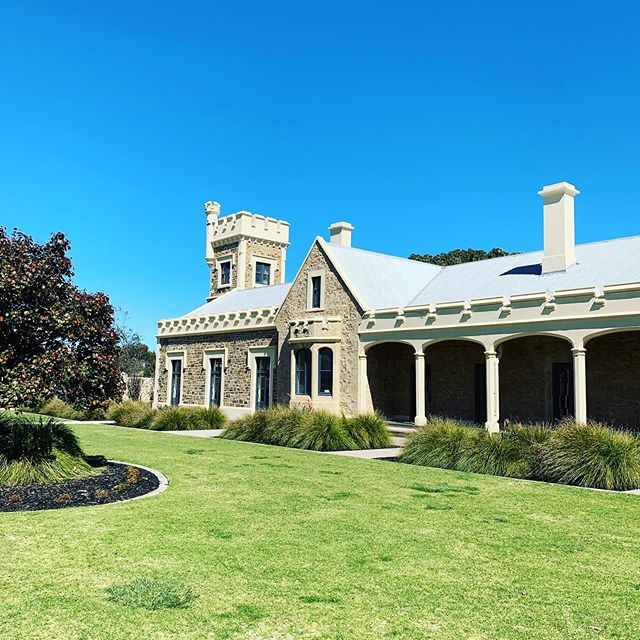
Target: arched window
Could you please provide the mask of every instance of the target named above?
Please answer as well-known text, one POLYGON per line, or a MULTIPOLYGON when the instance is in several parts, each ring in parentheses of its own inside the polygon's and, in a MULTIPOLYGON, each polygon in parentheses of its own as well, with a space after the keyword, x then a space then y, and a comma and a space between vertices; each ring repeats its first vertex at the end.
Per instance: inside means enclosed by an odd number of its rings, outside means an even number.
POLYGON ((297 351, 295 357, 295 363, 296 367, 295 376, 295 393, 298 395, 311 395, 311 351, 307 348, 302 348, 297 351))
POLYGON ((319 349, 318 358, 318 394, 322 396, 332 396, 333 392, 333 351, 327 347, 319 349))

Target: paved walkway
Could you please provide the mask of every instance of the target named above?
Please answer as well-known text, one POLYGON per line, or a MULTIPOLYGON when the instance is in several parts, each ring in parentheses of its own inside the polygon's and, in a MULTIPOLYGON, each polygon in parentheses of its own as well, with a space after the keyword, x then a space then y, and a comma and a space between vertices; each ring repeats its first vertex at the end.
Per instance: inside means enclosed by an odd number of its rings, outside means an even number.
POLYGON ((340 451, 329 451, 324 453, 332 455, 361 458, 364 459, 381 459, 396 458, 399 456, 402 449, 398 446, 393 448, 360 450, 340 451))
POLYGON ((195 430, 163 431, 162 433, 184 436, 189 436, 203 438, 214 438, 218 437, 223 433, 224 429, 210 429, 208 430, 195 430))

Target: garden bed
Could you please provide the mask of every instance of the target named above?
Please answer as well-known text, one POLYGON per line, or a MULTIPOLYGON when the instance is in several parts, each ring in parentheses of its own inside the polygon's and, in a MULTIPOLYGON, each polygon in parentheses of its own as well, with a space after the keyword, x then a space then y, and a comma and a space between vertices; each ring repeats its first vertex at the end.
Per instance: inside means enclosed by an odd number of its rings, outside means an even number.
POLYGON ((14 487, 0 487, 0 512, 30 511, 105 504, 137 498, 157 490, 161 485, 161 479, 153 472, 145 468, 118 462, 105 461, 96 474, 55 483, 45 484, 36 484, 14 487))

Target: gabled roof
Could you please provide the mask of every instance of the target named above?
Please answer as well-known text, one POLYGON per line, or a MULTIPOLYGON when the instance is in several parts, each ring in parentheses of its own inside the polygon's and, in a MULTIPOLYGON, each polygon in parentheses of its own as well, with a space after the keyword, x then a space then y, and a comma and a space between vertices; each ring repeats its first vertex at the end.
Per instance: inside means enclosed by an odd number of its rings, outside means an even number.
POLYGON ((329 243, 319 238, 322 247, 354 296, 366 310, 404 306, 418 294, 424 286, 442 271, 442 267, 412 260, 329 243))
POLYGON ((245 311, 258 309, 279 307, 288 293, 291 283, 244 289, 234 289, 181 317, 190 317, 208 315, 237 311, 245 311))
POLYGON ((405 304, 412 306, 532 293, 617 284, 640 281, 640 236, 576 245, 577 263, 564 272, 558 272, 543 275, 541 267, 543 252, 538 251, 445 267, 436 277, 424 283, 422 290, 405 304))

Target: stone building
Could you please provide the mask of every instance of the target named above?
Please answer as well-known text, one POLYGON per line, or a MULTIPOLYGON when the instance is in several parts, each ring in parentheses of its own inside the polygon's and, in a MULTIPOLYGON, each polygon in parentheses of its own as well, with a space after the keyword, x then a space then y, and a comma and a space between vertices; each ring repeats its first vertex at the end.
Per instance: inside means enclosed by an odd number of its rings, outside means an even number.
POLYGON ((575 187, 565 182, 543 188, 543 250, 447 267, 441 267, 351 247, 353 227, 344 221, 331 225, 329 241, 316 237, 294 279, 286 284, 285 273, 289 223, 242 211, 221 218, 218 203, 206 203, 207 233, 206 259, 211 271, 210 294, 207 303, 184 316, 159 321, 155 405, 219 406, 233 418, 276 403, 310 406, 348 415, 377 410, 394 420, 424 423, 428 415, 445 415, 483 424, 496 431, 503 420, 550 421, 573 415, 580 422, 591 418, 634 429, 640 428, 640 252, 640 236, 575 246, 574 220, 575 187))

